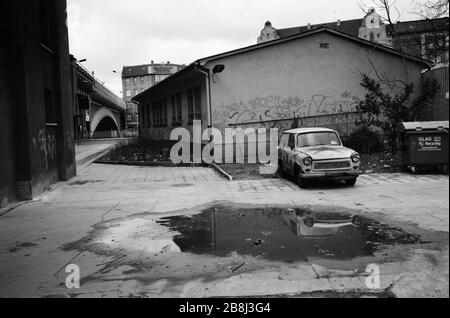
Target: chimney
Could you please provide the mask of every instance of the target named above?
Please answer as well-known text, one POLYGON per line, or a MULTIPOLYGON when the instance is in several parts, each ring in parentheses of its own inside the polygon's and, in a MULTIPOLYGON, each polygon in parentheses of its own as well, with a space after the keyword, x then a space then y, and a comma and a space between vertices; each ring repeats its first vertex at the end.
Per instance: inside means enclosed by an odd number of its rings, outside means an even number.
POLYGON ((151 64, 154 64, 154 62, 155 61, 151 60, 151 64))
POLYGON ((170 61, 167 61, 167 64, 170 64, 170 61))
POLYGON ((310 30, 311 29, 311 25, 309 22, 307 25, 307 30, 310 30))
POLYGON ((341 25, 341 21, 339 18, 337 21, 337 26, 340 26, 341 25))

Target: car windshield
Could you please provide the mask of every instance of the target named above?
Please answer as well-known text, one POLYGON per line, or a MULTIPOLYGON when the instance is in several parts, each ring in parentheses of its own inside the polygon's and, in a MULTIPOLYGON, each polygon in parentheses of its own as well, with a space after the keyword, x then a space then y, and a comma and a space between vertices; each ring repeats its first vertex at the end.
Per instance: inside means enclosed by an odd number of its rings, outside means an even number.
POLYGON ((332 146, 340 146, 341 144, 340 140, 336 133, 332 132, 310 132, 312 133, 299 134, 297 138, 297 143, 298 147, 306 147, 323 145, 332 146))

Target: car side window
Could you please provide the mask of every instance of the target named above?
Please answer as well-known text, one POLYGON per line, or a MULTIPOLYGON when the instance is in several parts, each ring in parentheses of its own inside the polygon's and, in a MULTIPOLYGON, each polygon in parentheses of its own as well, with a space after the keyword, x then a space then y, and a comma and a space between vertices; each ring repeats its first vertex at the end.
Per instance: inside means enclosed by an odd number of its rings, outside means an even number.
POLYGON ((286 147, 288 146, 289 134, 283 134, 281 137, 279 145, 281 148, 286 147))
POLYGON ((289 148, 294 148, 295 146, 295 138, 294 134, 290 134, 289 136, 288 145, 289 148))

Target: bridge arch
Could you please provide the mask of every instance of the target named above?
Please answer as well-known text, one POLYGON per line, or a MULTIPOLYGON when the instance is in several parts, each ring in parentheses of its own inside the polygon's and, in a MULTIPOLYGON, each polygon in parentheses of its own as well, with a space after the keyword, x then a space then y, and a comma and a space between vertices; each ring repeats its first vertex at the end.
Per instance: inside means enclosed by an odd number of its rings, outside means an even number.
MULTIPOLYGON (((103 107, 95 113, 92 119, 91 124, 91 137, 94 137, 99 134, 98 129, 106 127, 110 128, 109 131, 117 131, 117 137, 119 137, 120 127, 118 120, 117 115, 107 108, 103 107)), ((101 136, 99 137, 108 137, 108 136, 101 136)), ((110 138, 115 136, 109 136, 110 138)))

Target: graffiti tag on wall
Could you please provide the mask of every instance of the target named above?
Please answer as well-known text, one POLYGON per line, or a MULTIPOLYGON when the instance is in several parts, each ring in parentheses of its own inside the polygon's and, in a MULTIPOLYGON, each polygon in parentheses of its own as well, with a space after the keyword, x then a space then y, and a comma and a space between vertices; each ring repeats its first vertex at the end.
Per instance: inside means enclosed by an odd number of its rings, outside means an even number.
POLYGON ((227 127, 232 126, 244 126, 247 124, 253 127, 258 126, 262 128, 277 128, 285 130, 299 125, 304 126, 338 124, 354 120, 356 106, 359 102, 359 97, 351 94, 350 92, 343 92, 339 99, 323 95, 314 95, 310 99, 306 100, 299 97, 291 97, 283 98, 279 96, 271 95, 264 97, 257 97, 246 102, 242 101, 237 102, 230 105, 224 105, 212 112, 216 127, 222 130, 227 127))
POLYGON ((33 138, 33 142, 35 146, 37 145, 42 152, 44 153, 45 159, 46 168, 48 171, 49 167, 49 162, 55 159, 57 154, 56 151, 56 135, 54 134, 47 134, 45 129, 41 129, 38 134, 37 139, 33 138))

